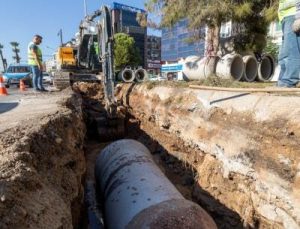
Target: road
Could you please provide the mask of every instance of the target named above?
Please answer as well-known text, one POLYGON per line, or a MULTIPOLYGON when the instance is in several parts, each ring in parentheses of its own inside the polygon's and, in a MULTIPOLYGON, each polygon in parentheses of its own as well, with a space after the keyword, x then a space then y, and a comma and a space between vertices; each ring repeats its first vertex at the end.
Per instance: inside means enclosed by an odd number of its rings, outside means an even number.
POLYGON ((23 96, 34 93, 32 89, 28 89, 27 91, 22 92, 17 88, 10 88, 8 89, 7 90, 9 95, 7 96, 0 96, 0 115, 6 112, 8 112, 16 108, 19 104, 23 96))
MULTIPOLYGON (((33 92, 35 91, 31 88, 27 88, 26 91, 20 91, 17 87, 13 86, 8 89, 7 88, 8 94, 8 96, 0 96, 0 116, 3 112, 4 113, 16 108, 19 104, 22 99, 23 98, 29 95, 40 94, 39 92, 33 92)), ((51 91, 55 89, 54 88, 49 86, 46 86, 46 89, 51 91)))
POLYGON ((52 109, 57 106, 56 103, 59 98, 59 93, 56 93, 54 88, 46 87, 50 92, 34 92, 32 88, 22 92, 17 88, 8 88, 8 96, 0 96, 0 132, 8 128, 11 128, 15 126, 19 123, 28 119, 36 117, 37 115, 41 115, 48 112, 51 112, 52 109))

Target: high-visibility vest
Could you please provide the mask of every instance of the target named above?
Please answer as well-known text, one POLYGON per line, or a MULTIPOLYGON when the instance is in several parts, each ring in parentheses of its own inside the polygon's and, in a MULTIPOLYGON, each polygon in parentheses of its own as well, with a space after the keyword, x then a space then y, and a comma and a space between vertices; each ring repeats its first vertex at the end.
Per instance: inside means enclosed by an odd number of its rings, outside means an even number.
MULTIPOLYGON (((28 46, 28 64, 31 65, 37 66, 38 64, 34 57, 34 56, 31 49, 30 50, 30 46, 35 45, 33 42, 30 42, 28 46)), ((40 61, 41 63, 42 61, 42 52, 40 48, 36 45, 37 49, 37 57, 40 61)))
POLYGON ((282 21, 284 17, 295 15, 296 13, 296 6, 297 0, 280 0, 279 3, 279 7, 278 12, 279 20, 282 21))
POLYGON ((93 42, 94 48, 96 55, 99 55, 99 49, 98 42, 94 42, 94 44, 93 42))

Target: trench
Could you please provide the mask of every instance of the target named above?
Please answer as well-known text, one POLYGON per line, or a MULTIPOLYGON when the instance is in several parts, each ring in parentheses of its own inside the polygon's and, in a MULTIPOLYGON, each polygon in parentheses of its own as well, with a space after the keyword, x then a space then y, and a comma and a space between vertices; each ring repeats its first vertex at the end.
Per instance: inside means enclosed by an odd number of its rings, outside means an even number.
MULTIPOLYGON (((194 93, 187 89, 162 87, 156 88, 146 84, 126 84, 116 86, 117 99, 126 109, 126 138, 138 140, 148 148, 155 162, 183 196, 205 209, 214 220, 219 228, 299 228, 300 202, 299 190, 300 178, 299 122, 290 126, 286 119, 276 119, 272 121, 254 122, 249 114, 231 113, 227 114, 221 109, 213 108, 207 112, 206 108, 194 93)), ((103 217, 103 201, 96 195, 94 171, 95 159, 102 149, 111 142, 102 142, 97 133, 93 119, 103 112, 104 95, 100 84, 78 83, 73 88, 74 93, 70 90, 56 94, 62 100, 54 113, 47 113, 37 119, 30 120, 0 135, 0 228, 89 228, 103 217)), ((297 118, 297 109, 288 110, 291 117, 297 118)), ((291 103, 299 103, 299 99, 290 97, 291 103)), ((276 98, 277 103, 281 98, 276 98)))
MULTIPOLYGON (((250 226, 243 221, 241 217, 235 212, 227 207, 200 186, 198 180, 200 175, 195 166, 204 159, 204 153, 198 149, 191 147, 179 138, 167 132, 165 132, 156 126, 151 121, 138 118, 131 109, 128 108, 125 121, 126 131, 125 139, 133 139, 145 145, 151 153, 154 160, 161 170, 166 176, 186 199, 198 204, 210 214, 219 228, 247 228, 250 226), (186 158, 187 155, 191 155, 189 159, 186 158)), ((85 120, 87 127, 87 133, 84 145, 85 154, 87 169, 85 180, 85 187, 86 193, 90 193, 90 188, 95 191, 95 179, 94 170, 96 158, 103 148, 112 142, 99 142, 95 126, 91 120, 95 114, 95 110, 101 111, 103 95, 98 94, 99 87, 82 84, 83 88, 79 86, 75 91, 79 92, 83 98, 83 105, 85 116, 85 120)), ((89 222, 89 204, 85 201, 85 211, 82 217, 80 227, 86 228, 97 223, 93 222, 89 222)), ((97 199, 97 207, 102 210, 94 214, 103 217, 103 204, 98 195, 93 196, 97 199)), ((94 199, 89 201, 95 202, 94 199)))

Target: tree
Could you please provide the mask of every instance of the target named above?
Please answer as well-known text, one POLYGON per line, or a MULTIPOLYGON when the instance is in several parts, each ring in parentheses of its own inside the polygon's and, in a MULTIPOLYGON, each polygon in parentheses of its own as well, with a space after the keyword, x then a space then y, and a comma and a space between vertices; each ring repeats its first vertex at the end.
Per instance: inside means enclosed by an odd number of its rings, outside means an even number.
POLYGON ((278 0, 269 1, 267 0, 252 0, 248 7, 249 13, 243 14, 242 12, 238 12, 238 8, 235 14, 233 19, 242 29, 240 34, 236 35, 234 41, 236 50, 241 52, 245 51, 249 51, 257 53, 262 53, 267 44, 267 36, 269 28, 270 22, 277 20, 277 10, 279 2, 278 0))
POLYGON ((278 57, 279 51, 279 46, 273 42, 273 38, 269 37, 267 39, 267 44, 265 48, 264 47, 264 52, 270 54, 275 60, 276 62, 278 57))
MULTIPOLYGON (((163 17, 159 26, 160 27, 168 27, 173 25, 181 19, 187 18, 189 22, 189 28, 192 30, 201 31, 200 28, 206 25, 208 29, 207 36, 206 35, 207 46, 206 55, 214 57, 218 52, 220 40, 220 29, 222 23, 232 20, 233 22, 242 23, 244 36, 240 40, 240 44, 244 45, 244 49, 253 48, 256 40, 267 35, 267 24, 276 17, 277 12, 278 0, 147 0, 146 8, 151 12, 157 13, 163 17), (248 36, 249 39, 244 39, 248 36)), ((262 47, 258 47, 256 51, 262 51, 262 47)))
POLYGON ((15 59, 17 63, 20 63, 20 59, 21 59, 19 55, 20 49, 18 49, 19 45, 19 44, 18 42, 10 42, 11 46, 12 46, 12 50, 15 54, 15 56, 13 56, 13 59, 15 59))
POLYGON ((4 47, 1 43, 0 46, 0 56, 2 63, 4 71, 6 71, 7 67, 6 59, 4 59, 2 50, 4 47))
POLYGON ((135 47, 135 42, 133 38, 126 34, 122 33, 118 33, 114 35, 114 42, 115 40, 114 47, 114 64, 116 69, 119 70, 123 68, 128 65, 133 66, 137 66, 141 64, 141 58, 139 50, 135 47))

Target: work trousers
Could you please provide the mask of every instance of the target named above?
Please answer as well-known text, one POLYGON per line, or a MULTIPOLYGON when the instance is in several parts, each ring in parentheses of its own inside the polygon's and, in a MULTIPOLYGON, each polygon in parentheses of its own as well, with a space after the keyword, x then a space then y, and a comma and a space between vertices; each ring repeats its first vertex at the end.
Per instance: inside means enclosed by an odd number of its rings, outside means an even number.
POLYGON ((43 76, 42 71, 37 67, 39 66, 33 66, 33 81, 32 79, 33 84, 33 88, 36 90, 40 90, 44 89, 42 82, 43 82, 43 76))
POLYGON ((283 39, 282 44, 280 50, 278 59, 281 70, 278 81, 278 87, 295 87, 300 80, 300 34, 293 33, 292 26, 295 20, 295 16, 289 16, 284 18, 282 22, 283 39))

